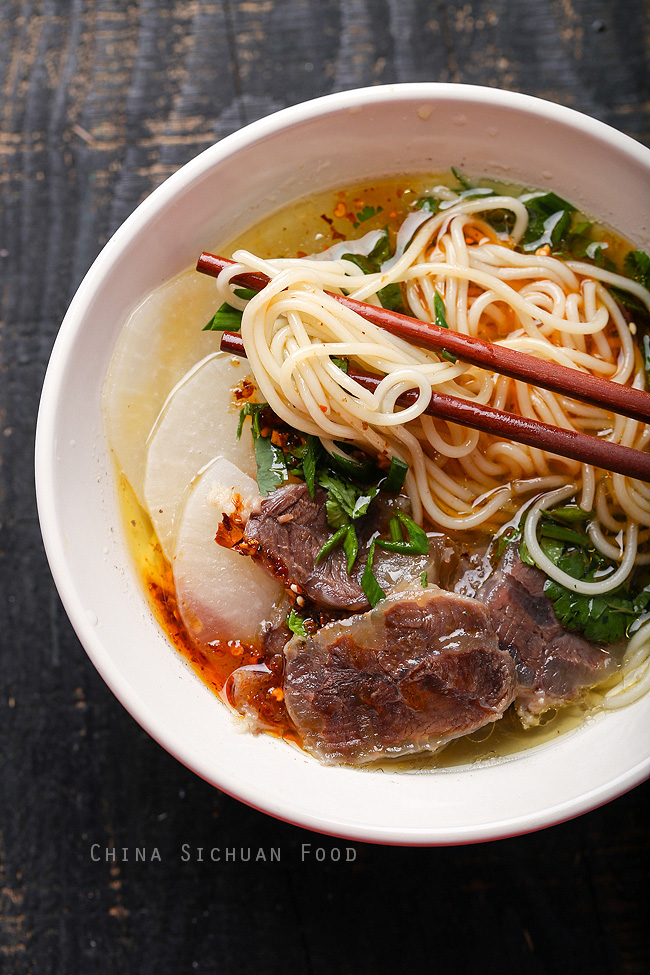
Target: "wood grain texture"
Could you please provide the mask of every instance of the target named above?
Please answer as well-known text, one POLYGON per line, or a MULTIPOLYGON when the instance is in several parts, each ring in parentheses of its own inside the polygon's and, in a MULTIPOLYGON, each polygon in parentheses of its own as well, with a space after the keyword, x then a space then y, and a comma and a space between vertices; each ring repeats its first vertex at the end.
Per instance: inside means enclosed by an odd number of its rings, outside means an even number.
POLYGON ((2 680, 0 694, 0 972, 15 975, 240 973, 456 971, 641 975, 650 969, 646 900, 649 859, 647 784, 596 812, 539 834, 476 847, 435 850, 405 850, 354 844, 355 863, 300 861, 303 842, 330 852, 347 844, 276 822, 209 788, 153 743, 114 699, 89 663, 62 610, 44 558, 35 511, 31 450, 40 387, 56 331, 75 289, 101 247, 135 206, 166 177, 211 142, 276 109, 335 90, 419 79, 504 86, 548 98, 587 112, 650 145, 648 73, 648 7, 644 0, 470 0, 0 0, 0 571, 2 680), (280 848, 281 862, 212 862, 195 851, 280 848), (128 848, 128 859, 105 860, 105 848, 128 848), (149 851, 147 862, 134 862, 136 847, 149 851), (193 851, 189 863, 182 860, 182 843, 193 851))

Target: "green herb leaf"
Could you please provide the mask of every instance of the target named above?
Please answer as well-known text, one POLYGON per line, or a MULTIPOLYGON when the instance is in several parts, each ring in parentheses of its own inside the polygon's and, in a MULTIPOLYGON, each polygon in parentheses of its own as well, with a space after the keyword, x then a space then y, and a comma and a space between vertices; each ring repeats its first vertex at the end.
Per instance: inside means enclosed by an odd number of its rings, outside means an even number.
POLYGON ((359 495, 360 491, 356 486, 332 473, 328 471, 320 471, 317 476, 317 480, 318 484, 326 489, 339 505, 343 512, 351 518, 355 507, 356 501, 359 495))
POLYGON ((383 210, 382 206, 374 207, 367 204, 360 212, 356 214, 356 222, 353 223, 353 227, 357 228, 359 224, 372 218, 383 210))
POLYGON ((368 558, 361 580, 361 585, 371 607, 373 608, 380 600, 384 599, 386 595, 377 580, 372 569, 374 559, 375 545, 376 544, 374 539, 370 547, 368 558))
POLYGON ((277 488, 285 481, 287 474, 287 466, 284 454, 281 448, 272 443, 272 438, 254 434, 254 450, 257 467, 257 482, 260 493, 263 497, 277 488))
POLYGON ((343 547, 347 561, 347 571, 349 576, 351 572, 358 554, 359 548, 358 540, 355 528, 353 524, 347 525, 347 532, 343 538, 343 547))
POLYGON ((569 542, 580 547, 593 548, 592 544, 588 536, 563 525, 557 524, 545 519, 540 519, 539 527, 539 531, 542 537, 550 538, 569 542))
POLYGON ((237 432, 237 439, 240 439, 243 429, 243 425, 246 417, 259 417, 260 411, 268 407, 268 404, 264 403, 260 404, 247 402, 241 407, 240 411, 237 432))
POLYGON ((640 250, 629 251, 624 260, 624 270, 627 276, 642 284, 646 288, 650 289, 650 256, 646 253, 640 250))
MULTIPOLYGON (((628 582, 609 593, 598 596, 589 596, 573 592, 548 577, 543 588, 546 596, 551 600, 555 614, 566 629, 583 631, 585 638, 600 645, 612 644, 621 639, 650 604, 650 586, 634 593, 628 582)), ((615 564, 596 550, 587 534, 580 526, 593 515, 589 512, 584 512, 576 505, 565 505, 543 512, 538 528, 539 541, 544 554, 562 571, 575 579, 590 582, 615 569, 615 564)), ((520 557, 528 564, 534 564, 523 540, 520 546, 520 557)))
POLYGON ((637 296, 632 294, 624 289, 613 286, 608 286, 608 290, 618 303, 632 313, 637 324, 643 323, 646 327, 650 326, 650 312, 647 307, 637 296))
POLYGON ((459 171, 455 166, 451 166, 451 170, 453 174, 456 179, 465 190, 472 188, 469 180, 465 177, 463 173, 459 171))
POLYGON ((334 529, 339 529, 350 522, 350 518, 337 500, 334 495, 328 492, 325 504, 326 506, 327 521, 329 526, 334 529))
POLYGON ((293 633, 306 638, 308 635, 304 623, 304 619, 293 609, 291 609, 286 619, 286 625, 293 633))
POLYGON ((263 410, 268 408, 268 404, 245 403, 240 412, 237 433, 238 440, 241 436, 244 422, 247 416, 251 417, 251 428, 255 458, 257 467, 257 482, 260 493, 264 496, 282 484, 287 476, 287 460, 281 447, 273 443, 270 436, 264 438, 261 434, 260 414, 263 410))
POLYGON ((526 564, 530 566, 535 566, 535 562, 530 555, 525 540, 522 539, 519 550, 519 554, 522 561, 526 564))
POLYGON ((394 516, 390 519, 389 526, 389 531, 392 543, 402 543, 403 541, 402 531, 400 522, 398 518, 394 516))
POLYGON ((416 208, 433 214, 437 212, 441 201, 438 199, 433 197, 425 196, 416 201, 415 206, 416 208))
POLYGON ((380 289, 377 294, 383 308, 397 312, 404 313, 406 309, 400 284, 396 283, 391 283, 380 289))
POLYGON ((495 553, 497 559, 500 559, 508 545, 521 539, 521 528, 518 526, 508 526, 498 537, 495 553))
POLYGON ((224 331, 231 331, 236 332, 240 331, 243 311, 238 310, 226 303, 223 303, 214 315, 203 328, 203 330, 224 331))
POLYGON ((390 467, 386 476, 379 484, 380 490, 386 493, 395 494, 399 494, 403 488, 408 470, 408 465, 399 458, 393 456, 390 463, 390 467))
POLYGON ((370 257, 362 254, 346 253, 341 256, 340 260, 346 260, 356 265, 366 274, 375 273, 378 269, 370 257))
MULTIPOLYGON (((435 324, 442 328, 449 329, 446 317, 446 311, 444 303, 440 293, 436 290, 434 297, 435 324)), ((457 362, 457 357, 452 353, 446 350, 442 350, 438 353, 440 357, 454 364, 457 362)))
POLYGON ((347 534, 348 526, 346 523, 334 533, 324 544, 318 553, 315 559, 315 563, 317 564, 344 539, 347 534))
POLYGON ((306 450, 303 458, 302 467, 305 480, 311 497, 314 498, 316 468, 319 455, 322 454, 322 447, 319 439, 311 435, 307 436, 306 450))
POLYGON ((348 575, 350 573, 358 554, 358 541, 355 529, 353 523, 347 523, 340 528, 326 541, 317 555, 315 561, 316 564, 341 543, 342 543, 346 558, 348 575))
POLYGON ((426 570, 421 573, 420 581, 421 581, 422 588, 428 588, 428 574, 426 570))
POLYGON ((576 208, 552 192, 530 198, 525 203, 529 216, 529 224, 526 232, 520 243, 521 248, 526 252, 532 252, 547 244, 554 247, 558 246, 571 228, 572 215, 576 208))
POLYGON ((378 469, 372 458, 365 454, 361 454, 360 460, 351 456, 346 452, 350 445, 342 442, 334 442, 340 452, 328 455, 328 460, 347 477, 361 483, 369 483, 378 478, 378 469))
POLYGON ((447 329, 449 327, 447 322, 445 304, 440 294, 436 289, 434 296, 434 301, 435 323, 438 326, 447 329))
POLYGON ((347 359, 331 356, 331 360, 340 370, 346 374, 348 373, 349 364, 347 359))
POLYGON ((383 227, 383 233, 368 255, 370 261, 376 271, 379 271, 382 264, 392 256, 392 252, 388 227, 383 227))
POLYGON ((546 517, 552 520, 572 524, 572 523, 589 521, 593 516, 593 511, 586 511, 577 505, 569 505, 559 506, 549 510, 546 513, 546 517))
MULTIPOLYGON (((366 274, 379 273, 382 263, 391 256, 390 241, 388 229, 384 227, 384 232, 368 255, 345 253, 340 259, 350 261, 360 268, 366 274)), ((379 290, 377 293, 382 306, 387 309, 404 313, 405 307, 401 286, 397 283, 392 283, 379 290)))
POLYGON ((389 551, 410 554, 426 555, 429 550, 429 540, 424 530, 418 525, 404 512, 398 509, 395 513, 395 518, 391 520, 390 530, 391 534, 391 541, 386 541, 380 538, 376 540, 377 546, 389 551), (394 519, 398 519, 406 529, 408 537, 407 542, 401 537, 397 540, 392 524, 394 519))
MULTIPOLYGON (((203 330, 230 331, 239 331, 241 327, 242 312, 227 303, 223 303, 212 318, 203 328, 203 330)), ((234 294, 239 297, 245 300, 249 300, 257 294, 255 290, 243 288, 245 289, 235 289, 234 294)))
POLYGON ((334 498, 342 510, 350 519, 354 520, 366 514, 371 501, 375 498, 380 489, 376 484, 368 487, 360 487, 349 482, 328 471, 322 471, 317 476, 317 482, 329 492, 334 498))

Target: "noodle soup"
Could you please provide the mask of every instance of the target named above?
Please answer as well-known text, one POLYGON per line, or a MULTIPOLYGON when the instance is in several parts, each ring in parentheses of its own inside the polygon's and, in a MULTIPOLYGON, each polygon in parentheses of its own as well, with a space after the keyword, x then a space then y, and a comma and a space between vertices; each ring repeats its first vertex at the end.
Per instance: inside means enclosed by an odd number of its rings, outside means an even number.
MULTIPOLYGON (((283 735, 324 760, 361 763, 398 759, 433 764, 471 761, 534 744, 573 726, 590 706, 618 707, 644 693, 648 678, 645 565, 650 512, 650 491, 644 483, 429 417, 423 412, 433 389, 645 450, 649 433, 644 425, 404 343, 340 308, 325 292, 339 292, 631 386, 645 386, 645 368, 638 338, 649 308, 641 254, 552 194, 531 193, 454 173, 432 178, 406 178, 324 195, 286 210, 248 232, 229 248, 237 266, 214 282, 190 271, 150 297, 127 322, 106 382, 105 413, 146 587, 171 638, 218 694, 255 729, 283 735), (471 646, 438 649, 448 663, 489 658, 505 670, 499 703, 487 706, 484 692, 460 703, 448 670, 432 670, 426 646, 417 651, 425 702, 407 705, 419 721, 416 736, 385 725, 375 698, 390 685, 389 711, 404 706, 403 688, 358 661, 386 652, 384 629, 397 633, 396 610, 417 604, 423 624, 478 603, 488 605, 490 620, 473 624, 471 646), (328 513, 311 512, 326 534, 311 558, 309 581, 259 539, 270 497, 292 486, 328 513), (328 634, 334 634, 339 656, 342 638, 355 643, 344 671, 373 690, 362 714, 371 744, 349 752, 314 701, 335 678, 328 634), (507 642, 511 589, 524 588, 526 608, 549 615, 534 638, 565 649, 550 661, 507 642), (318 566, 341 558, 356 595, 324 599, 318 566), (218 353, 221 329, 239 328, 248 362, 218 353), (242 270, 267 274, 272 283, 256 296, 230 284, 242 270), (385 377, 374 394, 363 390, 345 371, 351 362, 385 377), (546 678, 570 659, 573 669, 562 687, 546 678), (455 702, 449 728, 438 721, 441 699, 455 702), (398 398, 406 388, 419 391, 415 404, 400 409, 398 398), (383 503, 386 513, 368 528, 366 520, 383 503), (365 636, 349 636, 359 616, 365 636)), ((273 529, 296 520, 293 507, 273 520, 273 529)), ((345 720, 354 724, 361 712, 348 701, 345 720)))

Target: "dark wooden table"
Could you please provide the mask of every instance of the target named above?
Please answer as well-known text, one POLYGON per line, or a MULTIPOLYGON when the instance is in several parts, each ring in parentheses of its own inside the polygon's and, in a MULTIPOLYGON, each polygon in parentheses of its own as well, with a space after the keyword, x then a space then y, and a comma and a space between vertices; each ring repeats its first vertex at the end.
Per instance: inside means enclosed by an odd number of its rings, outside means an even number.
POLYGON ((32 446, 39 393, 50 350, 67 305, 92 260, 116 228, 154 187, 199 151, 244 124, 292 103, 335 90, 398 81, 439 80, 501 86, 569 104, 650 144, 648 74, 648 4, 640 0, 178 0, 0 0, 0 469, 1 673, 0 708, 0 972, 18 975, 249 973, 484 972, 639 974, 650 972, 647 902, 649 853, 648 784, 577 820, 529 836, 478 846, 441 849, 404 849, 352 844, 354 860, 345 861, 345 844, 276 821, 226 797, 189 773, 148 737, 113 698, 84 654, 58 601, 41 545, 33 491, 32 446), (254 861, 258 850, 280 850, 281 860, 254 861), (212 847, 221 849, 221 861, 208 858, 212 847))

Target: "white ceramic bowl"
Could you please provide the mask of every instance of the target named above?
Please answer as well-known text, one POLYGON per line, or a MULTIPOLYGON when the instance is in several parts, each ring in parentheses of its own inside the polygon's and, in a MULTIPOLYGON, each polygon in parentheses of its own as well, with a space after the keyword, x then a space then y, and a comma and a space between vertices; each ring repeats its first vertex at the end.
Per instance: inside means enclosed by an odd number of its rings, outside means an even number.
POLYGON ((36 473, 39 513, 48 558, 63 604, 88 655, 119 700, 161 745, 207 781, 258 809, 301 826, 353 839, 398 844, 454 844, 509 836, 560 822, 602 804, 638 784, 650 770, 650 695, 622 711, 601 715, 555 741, 506 760, 452 770, 410 774, 325 767, 281 741, 235 732, 231 716, 174 651, 152 617, 126 552, 104 432, 100 398, 103 381, 117 336, 130 311, 152 290, 192 264, 209 242, 228 239, 269 212, 307 193, 399 172, 438 171, 453 164, 472 174, 487 174, 553 190, 617 228, 638 246, 649 249, 647 192, 650 184, 650 151, 607 126, 562 107, 519 94, 468 86, 412 84, 343 92, 298 105, 250 125, 207 150, 177 172, 140 205, 104 248, 80 286, 58 335, 44 385, 37 430, 36 473))

